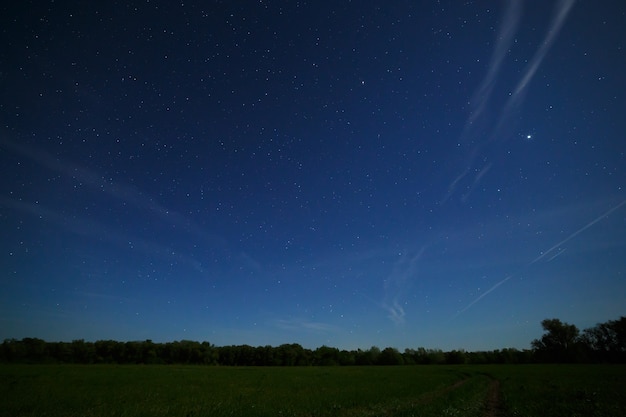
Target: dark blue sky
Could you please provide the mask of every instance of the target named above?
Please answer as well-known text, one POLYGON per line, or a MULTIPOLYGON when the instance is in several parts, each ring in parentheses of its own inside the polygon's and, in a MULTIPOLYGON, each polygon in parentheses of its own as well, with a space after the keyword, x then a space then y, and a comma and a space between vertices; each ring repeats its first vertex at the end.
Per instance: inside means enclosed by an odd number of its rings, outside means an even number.
POLYGON ((0 338, 40 337, 49 340, 207 340, 218 345, 299 343, 307 347, 329 345, 344 348, 378 346, 483 349, 526 347, 541 334, 540 320, 554 316, 583 328, 626 314, 626 117, 626 6, 620 1, 513 1, 509 2, 397 1, 274 1, 198 2, 135 1, 105 3, 25 1, 2 5, 0 15, 0 228, 0 338))

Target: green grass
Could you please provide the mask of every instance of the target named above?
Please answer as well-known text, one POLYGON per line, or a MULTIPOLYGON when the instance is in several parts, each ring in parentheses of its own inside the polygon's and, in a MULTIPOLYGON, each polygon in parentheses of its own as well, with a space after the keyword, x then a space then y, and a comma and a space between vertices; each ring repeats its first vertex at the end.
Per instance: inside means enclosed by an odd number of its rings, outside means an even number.
POLYGON ((0 416, 227 416, 482 416, 485 412, 486 397, 496 378, 501 383, 502 415, 509 416, 626 416, 626 400, 622 399, 626 386, 626 366, 563 366, 543 365, 497 366, 311 367, 294 368, 250 367, 240 368, 192 366, 32 365, 1 365, 0 370, 0 416))
POLYGON ((504 403, 510 416, 543 416, 548 417, 557 416, 580 417, 626 416, 626 366, 622 365, 527 365, 519 366, 493 365, 481 367, 486 371, 501 381, 502 394, 504 403))

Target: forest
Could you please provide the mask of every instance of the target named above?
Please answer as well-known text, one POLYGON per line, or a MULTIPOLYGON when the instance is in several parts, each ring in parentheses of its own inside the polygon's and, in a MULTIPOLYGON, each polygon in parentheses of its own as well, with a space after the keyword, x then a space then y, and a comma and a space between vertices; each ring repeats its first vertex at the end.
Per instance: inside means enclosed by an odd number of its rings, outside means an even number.
POLYGON ((185 340, 162 343, 156 343, 151 340, 122 342, 113 340, 57 342, 48 342, 38 338, 6 339, 0 346, 0 363, 64 363, 87 364, 194 364, 232 366, 339 366, 362 365, 493 364, 542 363, 626 363, 626 316, 616 320, 612 320, 581 331, 574 325, 562 322, 558 319, 546 319, 541 322, 544 334, 530 343, 531 349, 508 348, 490 351, 469 352, 462 350, 443 351, 423 348, 399 350, 392 347, 381 348, 373 346, 368 349, 344 350, 327 346, 322 346, 312 350, 295 343, 276 346, 258 346, 242 345, 216 346, 210 343, 185 340))

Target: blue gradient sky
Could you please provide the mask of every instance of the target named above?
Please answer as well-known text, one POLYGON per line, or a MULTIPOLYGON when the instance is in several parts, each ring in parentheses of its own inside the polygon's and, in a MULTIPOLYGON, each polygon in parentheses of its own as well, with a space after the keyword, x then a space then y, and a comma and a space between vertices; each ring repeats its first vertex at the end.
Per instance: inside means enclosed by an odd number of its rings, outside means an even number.
POLYGON ((626 314, 626 118, 622 115, 626 106, 626 5, 619 1, 592 2, 554 1, 475 2, 269 1, 247 2, 113 2, 97 5, 81 2, 20 2, 1 6, 0 93, 0 230, 0 338, 39 337, 48 340, 206 340, 218 345, 298 343, 313 348, 324 344, 341 348, 396 347, 458 349, 528 348, 541 333, 540 320, 555 317, 583 328, 626 314))

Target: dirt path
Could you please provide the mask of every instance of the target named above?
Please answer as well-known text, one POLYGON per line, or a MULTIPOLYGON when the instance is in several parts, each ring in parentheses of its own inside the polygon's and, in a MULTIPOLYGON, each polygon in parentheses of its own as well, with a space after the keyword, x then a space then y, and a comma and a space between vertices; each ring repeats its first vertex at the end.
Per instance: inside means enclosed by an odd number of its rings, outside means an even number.
MULTIPOLYGON (((340 415, 344 417, 368 417, 394 415, 399 412, 428 404, 441 397, 461 387, 472 379, 471 377, 466 377, 440 389, 425 393, 415 398, 387 403, 376 404, 365 406, 358 406, 341 410, 340 415)), ((504 416, 504 410, 502 401, 500 381, 489 375, 484 375, 490 377, 490 382, 483 401, 483 408, 482 417, 500 417, 504 416)))
POLYGON ((483 417, 497 417, 503 415, 502 410, 500 383, 497 379, 493 379, 490 385, 487 395, 485 399, 485 409, 483 413, 483 417))

